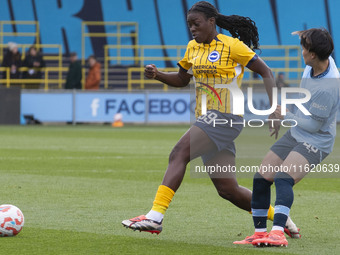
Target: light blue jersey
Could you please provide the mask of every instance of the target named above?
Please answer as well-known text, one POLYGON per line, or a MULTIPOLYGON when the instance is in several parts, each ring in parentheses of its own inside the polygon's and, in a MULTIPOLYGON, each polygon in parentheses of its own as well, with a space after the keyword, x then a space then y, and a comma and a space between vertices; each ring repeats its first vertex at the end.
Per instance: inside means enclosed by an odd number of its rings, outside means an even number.
POLYGON ((308 90, 311 94, 311 99, 303 106, 313 115, 307 116, 299 110, 295 113, 297 117, 306 119, 310 117, 323 123, 319 131, 315 133, 311 133, 298 126, 291 128, 291 135, 299 142, 305 142, 315 147, 324 152, 329 153, 332 151, 336 134, 336 118, 340 100, 340 82, 339 78, 340 76, 334 61, 332 57, 329 57, 329 66, 325 72, 317 76, 313 77, 313 72, 312 67, 307 65, 304 71, 300 86, 300 87, 308 90))

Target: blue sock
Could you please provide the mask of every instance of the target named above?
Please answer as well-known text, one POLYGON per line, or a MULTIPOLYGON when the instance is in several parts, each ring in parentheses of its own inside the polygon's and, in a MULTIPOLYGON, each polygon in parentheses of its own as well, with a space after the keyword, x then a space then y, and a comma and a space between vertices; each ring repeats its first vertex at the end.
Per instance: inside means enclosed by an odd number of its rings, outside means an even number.
POLYGON ((251 205, 255 230, 257 232, 265 232, 266 230, 267 217, 268 211, 270 204, 270 188, 272 184, 272 182, 268 181, 262 177, 262 175, 258 173, 257 172, 254 176, 253 183, 253 189, 251 205))
POLYGON ((289 215, 290 209, 293 203, 294 198, 293 187, 295 183, 293 178, 289 175, 286 173, 280 172, 275 175, 275 176, 274 180, 276 188, 276 197, 274 217, 273 226, 284 228, 288 217, 289 215))

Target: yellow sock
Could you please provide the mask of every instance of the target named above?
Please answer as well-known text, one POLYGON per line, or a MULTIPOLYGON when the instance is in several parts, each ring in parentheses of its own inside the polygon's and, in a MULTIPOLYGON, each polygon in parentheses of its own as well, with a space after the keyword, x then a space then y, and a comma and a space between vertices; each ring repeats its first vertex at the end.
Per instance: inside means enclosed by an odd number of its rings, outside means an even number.
POLYGON ((272 222, 274 218, 274 206, 273 208, 271 204, 268 211, 268 214, 267 219, 271 220, 272 222))
MULTIPOLYGON (((268 212, 267 219, 268 219, 272 221, 273 221, 274 217, 274 206, 273 208, 271 204, 268 210, 268 212)), ((252 214, 251 210, 249 213, 252 214)))
POLYGON ((153 203, 153 206, 151 210, 156 211, 163 214, 164 215, 169 206, 170 203, 175 193, 172 189, 164 185, 160 185, 156 194, 155 199, 153 203))

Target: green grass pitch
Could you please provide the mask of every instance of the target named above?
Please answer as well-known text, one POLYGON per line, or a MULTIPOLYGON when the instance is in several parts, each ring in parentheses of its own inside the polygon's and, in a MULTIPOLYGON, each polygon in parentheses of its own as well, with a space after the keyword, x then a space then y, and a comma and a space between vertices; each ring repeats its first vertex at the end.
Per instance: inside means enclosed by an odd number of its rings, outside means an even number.
MULTIPOLYGON (((236 246, 232 242, 252 233, 253 229, 251 215, 219 197, 210 180, 206 178, 191 178, 188 170, 182 185, 176 194, 164 219, 163 232, 158 236, 147 233, 133 232, 122 227, 121 220, 149 212, 156 190, 162 179, 167 164, 169 151, 185 131, 188 126, 129 126, 119 129, 114 129, 108 126, 0 126, 0 175, 1 185, 0 204, 10 203, 19 207, 25 215, 25 227, 17 237, 0 239, 0 254, 209 254, 340 254, 339 234, 340 190, 340 178, 306 178, 295 187, 295 199, 291 214, 293 219, 301 229, 303 237, 300 241, 289 239, 289 248, 254 248, 250 246, 236 246)), ((258 165, 274 140, 265 129, 246 129, 236 141, 238 153, 237 165, 258 165)), ((327 163, 340 163, 340 141, 338 137, 334 152, 326 159, 327 163)), ((252 182, 251 178, 240 178, 239 183, 251 189, 252 182)), ((273 188, 272 199, 276 195, 273 188)))

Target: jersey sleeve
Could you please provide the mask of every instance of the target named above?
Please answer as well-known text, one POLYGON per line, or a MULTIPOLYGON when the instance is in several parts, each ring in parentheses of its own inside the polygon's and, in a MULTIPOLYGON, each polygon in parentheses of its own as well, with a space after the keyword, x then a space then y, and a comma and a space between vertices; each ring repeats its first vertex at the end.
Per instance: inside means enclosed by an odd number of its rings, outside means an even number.
POLYGON ((190 44, 188 44, 184 57, 180 60, 177 64, 180 68, 186 72, 187 72, 191 69, 192 65, 193 64, 189 62, 188 59, 189 52, 191 47, 190 48, 190 44))
MULTIPOLYGON (((298 126, 307 131, 311 133, 315 133, 319 131, 323 124, 323 122, 310 117, 306 119, 307 118, 300 118, 290 112, 287 112, 286 116, 283 118, 286 120, 294 120, 296 121, 298 126)), ((294 124, 293 122, 292 124, 294 124)))
POLYGON ((334 102, 333 97, 328 93, 324 91, 320 92, 313 98, 310 106, 309 111, 312 115, 311 117, 316 120, 321 121, 323 121, 328 118, 331 112, 334 102))
POLYGON ((235 60, 235 61, 243 66, 247 66, 252 60, 256 60, 257 58, 257 56, 255 52, 253 51, 246 45, 241 41, 239 39, 235 38, 234 40, 234 44, 231 45, 230 52, 231 59, 235 60))

